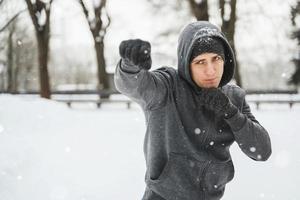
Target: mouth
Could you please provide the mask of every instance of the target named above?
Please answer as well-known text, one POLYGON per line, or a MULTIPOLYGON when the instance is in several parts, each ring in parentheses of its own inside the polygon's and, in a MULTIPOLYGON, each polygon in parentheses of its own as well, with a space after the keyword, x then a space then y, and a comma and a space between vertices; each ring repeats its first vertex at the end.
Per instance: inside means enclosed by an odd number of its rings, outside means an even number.
POLYGON ((208 82, 212 82, 216 80, 216 78, 212 78, 214 79, 207 79, 204 81, 208 82))

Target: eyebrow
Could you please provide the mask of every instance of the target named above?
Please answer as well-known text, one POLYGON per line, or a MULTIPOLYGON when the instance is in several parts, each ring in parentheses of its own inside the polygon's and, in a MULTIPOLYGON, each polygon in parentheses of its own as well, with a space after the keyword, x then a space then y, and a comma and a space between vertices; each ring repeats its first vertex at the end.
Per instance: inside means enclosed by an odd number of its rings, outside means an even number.
MULTIPOLYGON (((204 59, 197 59, 192 61, 192 63, 203 61, 207 60, 203 58, 204 59)), ((218 55, 213 56, 212 59, 215 59, 217 57, 221 57, 221 56, 217 54, 218 55)))
POLYGON ((193 63, 203 61, 207 60, 205 59, 196 59, 191 62, 193 63))

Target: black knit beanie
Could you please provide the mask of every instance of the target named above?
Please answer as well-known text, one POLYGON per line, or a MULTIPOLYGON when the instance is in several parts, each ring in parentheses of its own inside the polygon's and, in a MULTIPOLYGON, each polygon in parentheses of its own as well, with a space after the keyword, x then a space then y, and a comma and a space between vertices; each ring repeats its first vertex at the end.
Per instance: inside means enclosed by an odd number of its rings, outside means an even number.
POLYGON ((201 54, 204 53, 215 53, 221 56, 225 62, 225 60, 224 47, 222 41, 219 39, 215 37, 211 37, 207 36, 208 37, 203 37, 198 39, 193 45, 192 50, 190 57, 190 62, 196 57, 201 54))

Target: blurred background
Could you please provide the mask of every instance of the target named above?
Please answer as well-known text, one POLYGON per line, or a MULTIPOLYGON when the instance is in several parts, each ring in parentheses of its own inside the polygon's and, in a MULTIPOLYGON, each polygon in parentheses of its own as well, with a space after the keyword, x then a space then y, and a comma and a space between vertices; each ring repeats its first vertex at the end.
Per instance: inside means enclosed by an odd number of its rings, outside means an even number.
POLYGON ((0 49, 0 92, 19 92, 40 91, 43 97, 49 98, 53 91, 69 89, 110 89, 114 87, 109 81, 119 58, 118 51, 118 45, 123 40, 131 38, 140 38, 151 42, 153 50, 153 70, 163 65, 176 67, 177 61, 176 51, 178 34, 185 24, 197 20, 208 20, 222 28, 235 50, 238 64, 235 77, 236 83, 245 89, 254 90, 296 90, 299 82, 299 51, 298 47, 299 27, 298 21, 299 7, 296 0, 288 0, 284 1, 276 0, 266 1, 256 0, 252 1, 240 0, 178 0, 168 1, 144 0, 140 1, 136 0, 119 1, 115 0, 81 0, 35 0, 1 0, 0 37, 1 42, 0 49))
POLYGON ((122 40, 137 38, 149 41, 152 45, 153 69, 163 66, 177 67, 177 39, 182 28, 189 23, 198 20, 207 20, 219 26, 226 35, 236 53, 237 67, 233 82, 247 91, 247 99, 255 115, 269 132, 272 140, 273 154, 266 163, 258 163, 249 159, 239 150, 237 145, 233 145, 232 152, 236 170, 236 178, 228 185, 223 199, 275 199, 295 200, 300 199, 300 195, 297 189, 300 183, 299 167, 300 163, 297 153, 300 149, 295 142, 299 140, 300 98, 299 92, 300 84, 300 1, 290 0, 137 0, 0 0, 0 200, 33 200, 37 199, 62 200, 84 200, 141 199, 145 187, 144 182, 145 162, 143 156, 143 137, 146 129, 142 110, 133 102, 116 91, 113 81, 115 67, 119 59, 118 46, 122 40))

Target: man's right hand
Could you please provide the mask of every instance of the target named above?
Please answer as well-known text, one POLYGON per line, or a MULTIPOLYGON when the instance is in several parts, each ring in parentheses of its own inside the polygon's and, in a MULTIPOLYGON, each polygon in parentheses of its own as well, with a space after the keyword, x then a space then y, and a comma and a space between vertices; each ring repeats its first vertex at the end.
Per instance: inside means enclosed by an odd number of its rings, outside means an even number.
POLYGON ((135 40, 128 40, 122 41, 119 47, 119 52, 121 57, 127 61, 128 61, 137 66, 141 69, 149 70, 151 67, 152 62, 151 57, 151 46, 149 42, 138 39, 133 39, 135 40))

